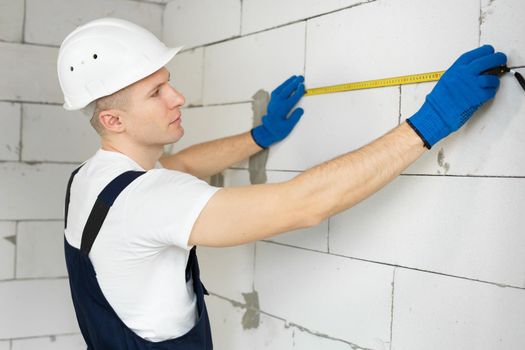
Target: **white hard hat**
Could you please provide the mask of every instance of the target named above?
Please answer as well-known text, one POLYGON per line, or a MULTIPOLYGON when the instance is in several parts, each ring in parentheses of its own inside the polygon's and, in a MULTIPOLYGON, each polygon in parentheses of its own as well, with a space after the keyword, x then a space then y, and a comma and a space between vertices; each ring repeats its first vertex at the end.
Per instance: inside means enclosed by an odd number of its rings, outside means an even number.
POLYGON ((128 21, 116 18, 108 17, 94 20, 78 27, 66 37, 62 43, 58 54, 57 67, 59 81, 64 97, 63 107, 67 110, 80 110, 90 104, 92 114, 95 99, 109 95, 126 87, 150 75, 168 63, 182 47, 169 48, 157 38, 154 34, 140 26, 128 21))

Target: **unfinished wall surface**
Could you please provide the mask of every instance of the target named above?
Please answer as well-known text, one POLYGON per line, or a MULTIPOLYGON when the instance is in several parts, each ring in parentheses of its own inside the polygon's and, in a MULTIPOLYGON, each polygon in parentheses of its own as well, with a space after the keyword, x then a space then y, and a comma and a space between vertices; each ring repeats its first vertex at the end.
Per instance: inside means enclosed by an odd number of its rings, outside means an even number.
MULTIPOLYGON (((392 183, 372 197, 310 229, 291 232, 260 242, 229 248, 199 248, 203 280, 212 294, 207 298, 216 348, 221 350, 252 349, 396 349, 523 349, 525 342, 525 178, 525 94, 512 76, 503 76, 497 98, 483 107, 461 130, 436 145, 392 183)), ((247 131, 253 123, 252 99, 260 89, 269 92, 292 74, 304 74, 307 88, 349 82, 442 70, 447 69, 460 54, 486 43, 509 55, 509 65, 525 73, 524 2, 517 0, 377 0, 373 1, 257 0, 197 1, 175 0, 168 3, 164 15, 164 39, 168 45, 187 47, 169 66, 173 85, 186 95, 187 105, 183 112, 184 138, 172 148, 173 153, 191 144, 247 131)), ((282 182, 321 162, 357 148, 377 138, 416 112, 435 83, 412 85, 307 97, 300 102, 306 113, 288 138, 270 149, 266 168, 267 182, 282 182)), ((244 161, 223 172, 225 186, 250 185, 250 162, 244 161)))
MULTIPOLYGON (((98 150, 98 138, 83 115, 64 111, 55 67, 60 41, 79 24, 105 15, 129 19, 149 29, 169 45, 186 47, 169 66, 173 85, 186 95, 187 105, 183 112, 184 138, 171 148, 173 152, 198 142, 249 131, 265 95, 292 74, 304 74, 308 87, 446 69, 459 54, 487 42, 509 55, 509 65, 525 73, 524 2, 516 0, 323 0, 149 0, 0 0, 0 245, 0 350, 85 350, 71 302, 63 252, 63 212, 65 184, 72 170, 98 150)), ((290 232, 265 241, 225 249, 198 248, 204 281, 211 293, 207 300, 217 350, 274 349, 398 349, 522 349, 525 342, 525 239, 523 235, 525 200, 525 96, 511 76, 504 76, 496 99, 482 108, 461 130, 438 144, 387 187, 360 204, 309 229, 290 232)), ((300 102, 306 113, 288 138, 270 149, 265 167, 267 182, 285 181, 317 164, 370 142, 416 112, 434 83, 307 97, 300 102)), ((224 186, 248 185, 261 160, 243 161, 223 173, 224 186)))
POLYGON ((64 350, 87 349, 78 327, 70 295, 63 249, 63 225, 65 187, 71 171, 95 152, 99 146, 98 137, 89 124, 89 120, 79 112, 67 112, 62 107, 63 99, 57 79, 56 61, 61 40, 78 25, 98 17, 113 16, 131 20, 147 28, 161 39, 163 14, 166 5, 163 1, 91 0, 0 0, 0 106, 0 350, 64 350))

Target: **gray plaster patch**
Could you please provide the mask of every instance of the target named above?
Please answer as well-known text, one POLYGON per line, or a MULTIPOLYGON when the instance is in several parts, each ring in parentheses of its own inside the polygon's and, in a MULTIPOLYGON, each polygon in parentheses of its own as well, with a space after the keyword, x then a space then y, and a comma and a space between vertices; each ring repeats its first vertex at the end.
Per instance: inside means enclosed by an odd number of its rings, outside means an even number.
POLYGON ((16 245, 16 235, 11 235, 13 236, 8 236, 4 237, 4 239, 10 242, 14 245, 16 245))
POLYGON ((212 176, 211 176, 210 180, 210 184, 211 186, 220 187, 224 187, 224 177, 222 173, 219 173, 212 176))
MULTIPOLYGON (((255 329, 259 327, 260 321, 260 312, 258 293, 257 291, 254 291, 250 293, 242 293, 245 300, 245 304, 229 299, 216 295, 216 296, 228 301, 236 308, 247 309, 242 319, 242 323, 243 329, 255 329)), ((210 293, 214 295, 216 294, 210 293)))
POLYGON ((444 171, 444 175, 445 173, 446 175, 450 168, 450 164, 445 162, 445 156, 443 148, 441 148, 438 154, 438 164, 444 171))
MULTIPOLYGON (((261 184, 267 182, 266 171, 266 165, 269 153, 269 149, 265 149, 255 154, 249 158, 249 171, 251 184, 261 184)), ((253 121, 253 126, 259 126, 262 122, 262 118, 267 112, 267 106, 270 99, 270 94, 266 91, 261 89, 253 95, 252 108, 254 114, 253 121)))
POLYGON ((258 329, 260 322, 260 315, 259 300, 257 291, 254 291, 250 293, 242 293, 246 303, 247 310, 243 316, 242 321, 243 329, 258 329))

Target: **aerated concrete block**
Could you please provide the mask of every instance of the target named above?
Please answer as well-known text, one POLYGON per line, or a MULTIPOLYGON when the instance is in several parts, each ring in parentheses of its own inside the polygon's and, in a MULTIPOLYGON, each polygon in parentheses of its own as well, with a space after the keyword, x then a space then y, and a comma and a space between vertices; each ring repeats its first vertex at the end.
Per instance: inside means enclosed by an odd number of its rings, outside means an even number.
POLYGON ((207 300, 207 305, 209 312, 214 347, 218 349, 240 350, 247 349, 293 349, 293 337, 291 328, 287 328, 282 320, 258 312, 256 308, 249 310, 247 308, 216 296, 210 296, 207 300))
POLYGON ((509 66, 525 66, 525 37, 521 34, 525 32, 525 23, 523 20, 523 14, 525 11, 525 5, 523 1, 515 0, 503 0, 499 1, 489 0, 482 0, 482 8, 480 33, 481 35, 481 44, 492 44, 496 50, 504 52, 507 56, 509 66))
POLYGON ((47 221, 43 222, 35 221, 29 222, 21 222, 18 224, 17 243, 17 269, 16 267, 17 278, 36 278, 59 277, 67 277, 67 272, 64 253, 64 225, 63 221, 51 222, 47 221))
POLYGON ((393 268, 384 265, 374 264, 296 248, 287 247, 259 241, 256 248, 255 279, 255 289, 258 293, 261 309, 270 314, 284 319, 288 322, 300 325, 333 338, 341 339, 363 348, 377 347, 377 341, 386 344, 390 338, 391 303, 393 274, 393 268))
POLYGON ((77 334, 75 335, 66 335, 52 336, 39 338, 27 339, 13 340, 13 345, 12 350, 31 350, 35 349, 44 350, 85 350, 87 346, 83 339, 82 334, 77 334))
POLYGON ((272 30, 209 46, 205 48, 205 70, 203 103, 209 104, 246 101, 251 100, 253 95, 260 89, 270 92, 276 88, 288 78, 293 75, 303 74, 304 66, 305 24, 303 22, 272 30))
POLYGON ((314 16, 318 16, 333 11, 343 8, 360 4, 365 4, 370 1, 356 0, 326 0, 322 1, 310 0, 289 0, 285 1, 273 0, 260 1, 254 0, 243 0, 242 5, 242 33, 243 35, 273 27, 282 25, 314 16))
POLYGON ((504 349, 521 349, 525 341, 523 330, 525 326, 525 290, 508 288, 440 275, 396 268, 394 288, 393 327, 392 350, 441 349, 477 349, 481 350, 504 349))
POLYGON ((255 251, 255 243, 250 243, 232 247, 215 248, 213 247, 199 247, 199 261, 202 280, 206 287, 209 291, 232 300, 240 302, 245 302, 242 293, 251 293, 253 288, 253 271, 255 251))
POLYGON ((20 338, 44 336, 52 334, 80 333, 77 323, 69 288, 69 283, 67 279, 50 279, 46 280, 32 280, 0 282, 0 307, 2 314, 0 321, 0 339, 11 338, 20 338))
POLYGON ((61 164, 45 164, 39 163, 31 165, 24 163, 0 163, 0 177, 2 180, 0 183, 0 220, 50 219, 63 220, 64 210, 64 201, 67 184, 72 171, 78 167, 78 165, 61 164))
POLYGON ((93 156, 100 146, 100 137, 92 127, 89 122, 89 118, 79 111, 68 111, 60 106, 55 106, 32 104, 26 104, 23 106, 22 161, 59 161, 82 162, 93 156))
POLYGON ((14 103, 0 102, 0 160, 18 160, 20 155, 20 141, 21 105, 14 103))
POLYGON ((56 67, 57 62, 58 48, 46 47, 24 44, 4 43, 0 42, 0 75, 2 78, 0 81, 0 100, 54 103, 63 103, 63 96, 59 85, 56 67))
POLYGON ((90 1, 74 0, 50 0, 46 1, 34 0, 26 0, 25 42, 30 43, 60 46, 65 37, 78 26, 98 18, 107 17, 115 17, 133 22, 149 30, 160 39, 162 39, 162 16, 165 5, 146 2, 119 0, 94 0, 90 1))
MULTIPOLYGON (((214 346, 219 349, 240 350, 248 349, 311 350, 325 349, 330 350, 343 350, 352 349, 351 345, 346 342, 316 333, 315 330, 307 329, 302 326, 288 323, 284 320, 274 317, 263 312, 258 315, 259 322, 248 321, 252 318, 244 316, 251 311, 215 296, 210 296, 207 300, 207 305, 209 312, 214 346)), ((383 347, 372 347, 376 350, 387 350, 383 347)))
POLYGON ((366 200, 330 219, 330 251, 339 255, 420 269, 445 274, 525 288, 524 279, 525 269, 522 263, 525 252, 525 238, 523 234, 525 205, 523 201, 525 194, 525 178, 490 178, 423 176, 401 176, 366 200))
POLYGON ((305 111, 298 123, 287 138, 271 147, 267 167, 268 169, 283 170, 305 170, 336 157, 354 150, 376 139, 398 125, 399 113, 399 89, 395 87, 380 89, 362 90, 322 95, 306 96, 302 98, 300 105, 305 111))
POLYGON ((240 34, 241 0, 225 0, 221 1, 207 0, 202 1, 182 0, 175 0, 168 3, 164 15, 164 37, 168 45, 176 46, 183 45, 188 48, 199 46, 237 36, 240 34))
POLYGON ((204 49, 201 48, 179 53, 166 65, 171 74, 171 79, 170 84, 186 98, 185 106, 190 107, 188 106, 202 105, 203 68, 203 59, 204 49))
POLYGON ((306 77, 308 82, 315 86, 320 86, 444 70, 451 60, 463 52, 478 46, 480 5, 478 1, 433 0, 428 1, 406 0, 390 1, 380 0, 368 4, 351 8, 309 20, 307 24, 306 63, 306 77))
POLYGON ((2 221, 0 224, 0 280, 11 279, 15 278, 15 259, 17 239, 16 234, 16 223, 8 221, 2 221))
POLYGON ((4 41, 17 42, 21 42, 22 38, 24 19, 24 0, 5 0, 0 2, 0 40, 4 41))

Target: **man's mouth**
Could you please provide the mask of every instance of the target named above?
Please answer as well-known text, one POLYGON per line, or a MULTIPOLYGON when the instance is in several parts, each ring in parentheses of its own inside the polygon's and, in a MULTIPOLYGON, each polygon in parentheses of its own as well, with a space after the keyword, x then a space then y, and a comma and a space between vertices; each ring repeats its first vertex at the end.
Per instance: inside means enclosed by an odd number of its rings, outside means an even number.
POLYGON ((180 121, 181 116, 180 115, 175 119, 174 119, 169 123, 171 124, 177 122, 179 119, 180 121))

